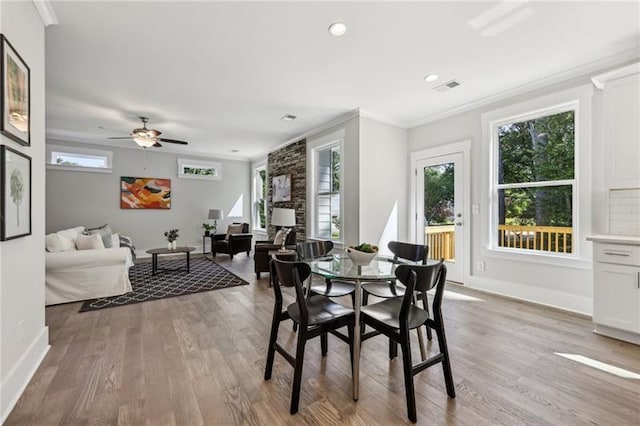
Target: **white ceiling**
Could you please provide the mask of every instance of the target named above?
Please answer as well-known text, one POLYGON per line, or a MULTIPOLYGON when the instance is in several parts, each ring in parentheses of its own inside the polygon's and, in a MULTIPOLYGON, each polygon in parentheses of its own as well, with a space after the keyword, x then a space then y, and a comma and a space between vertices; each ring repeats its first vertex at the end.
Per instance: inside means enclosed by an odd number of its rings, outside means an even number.
POLYGON ((48 139, 131 146, 134 142, 107 141, 107 136, 123 136, 139 125, 137 115, 149 116, 149 127, 161 130, 164 137, 190 141, 187 147, 165 144, 162 150, 244 159, 265 155, 270 149, 356 109, 406 127, 518 88, 609 61, 640 56, 640 7, 638 2, 377 2, 135 2, 53 1, 53 8, 61 24, 46 29, 46 123, 48 139), (328 35, 327 26, 338 19, 346 23, 349 31, 341 38, 328 35), (463 85, 441 94, 431 89, 454 78, 463 85), (422 78, 430 72, 441 75, 436 83, 426 83, 422 78), (286 113, 299 116, 293 123, 279 120, 286 113))

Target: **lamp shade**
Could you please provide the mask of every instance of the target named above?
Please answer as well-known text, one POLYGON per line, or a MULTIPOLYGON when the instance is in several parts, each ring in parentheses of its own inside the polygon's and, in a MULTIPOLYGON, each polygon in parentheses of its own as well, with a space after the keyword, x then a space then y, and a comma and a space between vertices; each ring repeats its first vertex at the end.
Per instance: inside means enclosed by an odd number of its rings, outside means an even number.
POLYGON ((274 208, 272 212, 271 219, 271 225, 275 226, 290 227, 295 226, 296 223, 295 218, 295 209, 274 208))
POLYGON ((210 209, 208 215, 208 219, 219 220, 223 219, 223 210, 221 209, 210 209))

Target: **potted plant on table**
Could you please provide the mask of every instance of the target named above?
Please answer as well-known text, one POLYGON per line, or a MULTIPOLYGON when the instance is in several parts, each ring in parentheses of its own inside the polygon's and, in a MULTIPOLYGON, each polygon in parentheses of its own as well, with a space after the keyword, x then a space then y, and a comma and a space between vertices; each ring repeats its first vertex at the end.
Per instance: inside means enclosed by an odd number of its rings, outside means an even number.
POLYGON ((171 229, 168 231, 164 231, 164 236, 167 238, 168 242, 167 248, 170 250, 174 250, 176 249, 177 245, 176 241, 179 236, 178 234, 179 230, 177 229, 171 229))
POLYGON ((205 236, 209 236, 212 229, 215 233, 215 226, 207 223, 203 223, 202 226, 205 229, 204 234, 205 236))

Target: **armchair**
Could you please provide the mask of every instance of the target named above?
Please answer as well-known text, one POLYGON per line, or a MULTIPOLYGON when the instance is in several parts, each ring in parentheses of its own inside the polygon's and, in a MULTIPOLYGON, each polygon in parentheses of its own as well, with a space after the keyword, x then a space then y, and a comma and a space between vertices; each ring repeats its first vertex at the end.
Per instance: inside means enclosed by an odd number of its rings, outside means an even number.
POLYGON ((237 254, 241 252, 246 252, 248 257, 251 250, 251 242, 253 235, 249 231, 249 227, 248 223, 234 223, 229 226, 226 234, 218 234, 211 236, 212 244, 211 246, 212 256, 215 257, 217 252, 229 254, 230 258, 233 259, 234 254, 237 254))
MULTIPOLYGON (((270 268, 269 263, 270 259, 269 252, 275 250, 282 248, 281 244, 274 244, 274 241, 265 240, 255 241, 254 252, 254 271, 256 274, 257 279, 260 279, 261 272, 270 272, 270 268)), ((296 233, 293 228, 288 234, 285 241, 285 248, 296 251, 296 233)))

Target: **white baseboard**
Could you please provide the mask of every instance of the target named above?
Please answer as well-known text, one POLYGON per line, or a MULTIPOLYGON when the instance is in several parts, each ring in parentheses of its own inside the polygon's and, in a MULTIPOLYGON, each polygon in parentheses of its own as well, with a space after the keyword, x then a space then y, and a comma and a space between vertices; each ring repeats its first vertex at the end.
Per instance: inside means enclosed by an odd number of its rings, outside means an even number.
POLYGON ((465 281, 465 286, 476 289, 520 300, 531 302, 554 308, 568 311, 592 317, 593 311, 593 300, 587 297, 519 284, 471 276, 465 281))
POLYGON ((32 342, 18 361, 9 372, 2 382, 0 390, 0 423, 4 423, 47 353, 50 347, 48 340, 48 327, 45 326, 32 342))

